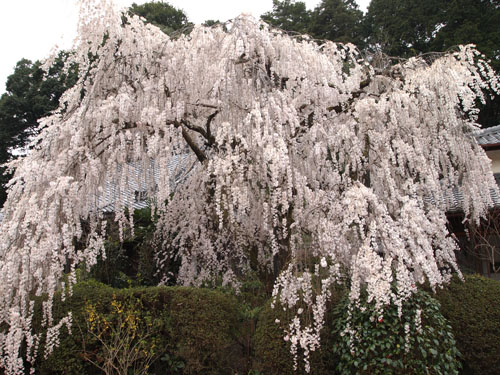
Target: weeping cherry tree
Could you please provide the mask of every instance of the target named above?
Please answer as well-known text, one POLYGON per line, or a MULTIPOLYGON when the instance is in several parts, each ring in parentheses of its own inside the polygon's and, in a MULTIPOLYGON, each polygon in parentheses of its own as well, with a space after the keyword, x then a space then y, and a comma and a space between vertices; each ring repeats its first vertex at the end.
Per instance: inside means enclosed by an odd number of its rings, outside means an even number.
MULTIPOLYGON (((55 294, 70 295, 77 267, 92 267, 105 252, 106 221, 98 208, 110 180, 121 193, 139 179, 148 185, 154 211, 158 214, 156 266, 165 283, 173 277, 181 285, 204 286, 216 280, 235 287, 257 260, 259 269, 276 274, 273 301, 294 314, 284 333, 297 362, 297 353, 303 353, 307 371, 309 353, 317 349, 332 285, 342 282, 348 284, 354 308, 363 289, 382 315, 385 304, 400 305, 425 281, 435 288, 445 283, 453 272, 459 272, 454 255, 456 246, 446 227, 447 196, 458 186, 463 194, 462 207, 468 220, 478 220, 492 204, 490 190, 496 189, 488 159, 474 140, 478 103, 483 102, 487 91, 500 92, 498 78, 473 46, 464 46, 433 59, 414 58, 375 69, 353 45, 311 41, 307 36, 293 37, 245 14, 219 27, 195 27, 191 33, 172 38, 135 16, 115 10, 108 0, 83 0, 75 50, 67 64, 78 63, 80 74, 77 84, 61 96, 59 109, 39 121, 42 129, 30 154, 12 163, 15 168, 0 230, 0 365, 7 374, 22 374, 27 363, 35 361, 42 336, 32 330, 33 296, 47 295, 43 307, 45 357, 58 344, 59 330, 63 325, 71 326, 71 314, 56 322, 51 313, 55 294), (172 195, 168 165, 173 157, 188 153, 189 174, 172 195), (174 276, 169 267, 173 259, 181 264, 174 276), (142 166, 140 177, 132 172, 137 165, 142 166)), ((121 230, 134 230, 131 209, 117 199, 113 215, 121 230)))

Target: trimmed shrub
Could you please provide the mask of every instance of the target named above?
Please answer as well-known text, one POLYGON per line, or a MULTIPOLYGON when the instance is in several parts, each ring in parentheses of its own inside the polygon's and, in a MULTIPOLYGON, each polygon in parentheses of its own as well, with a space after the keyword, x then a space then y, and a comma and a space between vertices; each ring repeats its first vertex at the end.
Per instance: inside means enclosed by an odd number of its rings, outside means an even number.
MULTIPOLYGON (((102 341, 96 339, 95 333, 89 332, 89 311, 94 315, 110 321, 122 321, 116 306, 132 307, 134 317, 141 316, 154 323, 154 348, 156 361, 152 363, 148 373, 153 374, 232 374, 245 368, 245 363, 241 363, 243 349, 237 340, 240 335, 241 318, 238 304, 234 297, 213 290, 178 287, 161 287, 122 289, 114 289, 94 281, 87 281, 76 285, 72 297, 63 303, 57 303, 55 309, 56 319, 65 315, 66 311, 72 311, 74 323, 71 336, 63 329, 60 344, 46 360, 41 357, 36 369, 37 374, 69 374, 102 374, 101 370, 90 363, 89 358, 95 362, 103 361, 102 341)), ((103 335, 108 335, 109 331, 103 330, 103 335)), ((39 314, 36 321, 38 325, 40 320, 39 314)), ((151 345, 142 346, 151 349, 151 345)))
POLYGON ((186 364, 183 374, 233 374, 240 371, 245 365, 242 345, 237 341, 240 336, 241 317, 238 303, 234 297, 213 290, 181 287, 168 288, 170 295, 169 311, 171 315, 172 337, 178 341, 174 352, 176 356, 183 359, 186 364))
POLYGON ((460 364, 457 358, 459 354, 456 347, 451 328, 439 310, 439 302, 423 291, 418 291, 402 304, 401 318, 398 313, 398 307, 394 304, 385 306, 382 315, 375 308, 374 303, 360 302, 360 307, 350 308, 350 303, 347 297, 335 308, 334 313, 336 319, 333 327, 335 340, 333 346, 334 353, 338 360, 337 370, 339 374, 392 374, 396 375, 423 374, 438 374, 447 375, 458 374, 460 364))
POLYGON ((500 282, 477 275, 465 275, 465 283, 456 278, 447 286, 436 294, 436 298, 440 301, 442 314, 448 319, 453 329, 458 348, 462 354, 463 370, 462 375, 500 375, 500 282))
MULTIPOLYGON (((72 311, 73 323, 71 335, 64 326, 60 332, 60 340, 59 344, 47 358, 43 358, 44 344, 45 336, 42 336, 40 355, 36 364, 36 374, 45 375, 69 375, 84 374, 93 375, 102 374, 102 371, 86 360, 86 355, 85 351, 94 352, 98 351, 98 347, 90 347, 87 343, 89 338, 85 328, 86 325, 83 313, 86 301, 98 301, 104 306, 110 306, 113 293, 113 288, 92 280, 75 285, 73 292, 73 296, 69 298, 63 303, 58 302, 57 297, 54 303, 54 317, 56 321, 67 314, 68 311, 72 311)), ((37 331, 40 331, 41 317, 41 313, 40 304, 37 303, 34 318, 33 324, 37 331)))
POLYGON ((284 334, 282 328, 276 323, 276 319, 282 321, 286 321, 286 315, 281 309, 272 309, 269 302, 264 309, 260 313, 256 329, 254 340, 256 363, 256 367, 266 375, 283 374, 283 375, 294 374, 293 367, 293 361, 290 352, 290 347, 289 343, 285 342, 283 338, 284 334))
MULTIPOLYGON (((239 298, 226 291, 178 287, 160 287, 115 289, 95 281, 90 280, 76 285, 72 297, 55 304, 55 321, 72 310, 74 322, 71 336, 63 327, 60 338, 60 344, 47 359, 39 358, 36 373, 45 375, 102 374, 101 370, 89 362, 89 358, 98 359, 102 352, 100 346, 88 333, 84 309, 91 304, 103 317, 112 313, 113 301, 138 301, 134 308, 144 312, 141 316, 150 317, 155 323, 155 343, 158 347, 157 358, 148 370, 150 374, 247 374, 283 375, 305 373, 299 352, 298 371, 294 372, 289 343, 283 340, 283 328, 291 317, 281 308, 271 309, 269 302, 263 304, 264 294, 260 283, 246 283, 239 298)), ((419 292, 406 308, 401 321, 397 317, 397 308, 386 308, 381 322, 370 317, 371 306, 367 305, 364 313, 357 311, 352 314, 352 324, 361 329, 363 342, 357 341, 355 355, 351 354, 347 335, 341 336, 346 323, 347 301, 340 290, 333 297, 323 332, 321 349, 311 354, 311 374, 377 374, 451 374, 456 373, 456 354, 450 329, 441 314, 450 322, 458 350, 462 353, 463 375, 499 375, 500 360, 500 282, 477 276, 466 276, 465 284, 457 279, 436 294, 441 306, 425 292, 419 292), (415 333, 415 316, 417 308, 421 309, 422 335, 415 333), (405 351, 405 323, 410 324, 409 351, 405 351)), ((34 321, 35 327, 40 325, 41 314, 38 308, 34 321)))
MULTIPOLYGON (((280 375, 305 374, 302 353, 298 349, 298 368, 296 373, 293 368, 293 360, 290 350, 290 342, 284 341, 284 327, 291 319, 290 314, 278 306, 273 309, 269 301, 262 310, 259 315, 254 339, 255 355, 254 368, 266 375, 280 375), (278 319, 280 323, 275 322, 278 319)), ((320 350, 310 353, 311 375, 333 374, 336 366, 336 360, 334 357, 332 349, 333 345, 333 336, 331 332, 331 328, 334 323, 332 313, 326 315, 326 322, 321 335, 321 345, 320 350)), ((331 308, 336 305, 341 298, 343 294, 341 290, 335 290, 330 301, 331 308)))

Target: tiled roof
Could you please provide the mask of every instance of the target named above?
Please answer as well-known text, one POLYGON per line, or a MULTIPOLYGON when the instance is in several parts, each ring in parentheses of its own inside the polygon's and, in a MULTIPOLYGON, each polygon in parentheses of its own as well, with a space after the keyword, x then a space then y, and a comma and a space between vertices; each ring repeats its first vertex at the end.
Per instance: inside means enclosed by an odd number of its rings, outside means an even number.
MULTIPOLYGON (((500 143, 500 125, 492 127, 478 130, 474 135, 479 145, 486 146, 500 143)), ((457 187, 456 187, 444 197, 449 212, 457 212, 462 210, 464 198, 462 191, 457 187)), ((491 189, 490 195, 495 206, 500 206, 500 197, 495 190, 491 189)), ((494 174, 495 180, 498 186, 500 187, 500 174, 494 174)), ((435 202, 435 199, 429 197, 429 200, 435 202)))
MULTIPOLYGON (((150 199, 154 199, 155 188, 160 178, 160 171, 162 167, 158 165, 155 161, 151 160, 149 168, 145 171, 141 162, 127 163, 129 177, 125 188, 121 191, 119 182, 115 181, 110 181, 106 182, 103 188, 103 192, 97 199, 97 203, 98 209, 104 212, 114 212, 116 206, 121 203, 125 207, 133 209, 140 209, 148 207, 150 203, 150 199)), ((174 155, 169 161, 167 166, 170 186, 170 191, 175 191, 175 187, 189 174, 191 164, 189 154, 185 153, 184 154, 174 155)))
POLYGON ((483 146, 495 144, 500 144, 500 125, 499 125, 492 127, 478 130, 475 134, 475 137, 478 143, 479 144, 483 146))
MULTIPOLYGON (((484 147, 489 145, 500 144, 500 125, 492 127, 478 130, 474 135, 479 145, 484 147)), ((461 190, 456 186, 452 191, 447 194, 445 198, 447 207, 449 212, 456 212, 461 210, 463 206, 463 194, 461 190)), ((500 197, 495 190, 491 189, 490 191, 490 195, 493 202, 496 207, 500 206, 500 197)), ((495 180, 500 189, 500 174, 494 174, 495 180)), ((429 199, 432 201, 434 199, 429 199)))
MULTIPOLYGON (((454 213, 462 211, 462 209, 464 202, 464 198, 463 193, 460 188, 454 187, 451 192, 446 193, 444 198, 446 207, 447 207, 447 212, 454 213)), ((493 202, 494 207, 500 207, 500 197, 498 193, 494 189, 490 189, 490 196, 493 202)), ((500 189, 500 174, 494 174, 495 180, 500 189)), ((435 203, 435 199, 431 198, 428 200, 435 203)))
MULTIPOLYGON (((126 167, 130 168, 128 184, 124 191, 120 191, 119 183, 111 181, 106 182, 103 188, 103 192, 100 196, 96 197, 96 203, 98 210, 107 213, 111 213, 115 211, 115 207, 121 202, 122 206, 135 210, 145 208, 150 205, 150 200, 154 198, 155 191, 150 187, 157 185, 160 177, 160 166, 152 160, 151 165, 146 174, 140 162, 128 163, 126 167)), ((169 174, 170 191, 174 192, 176 186, 186 178, 190 173, 194 165, 189 153, 182 153, 171 157, 167 166, 169 174)), ((3 213, 0 209, 0 224, 3 219, 3 213)))
MULTIPOLYGON (((105 212, 113 212, 117 200, 121 200, 124 206, 136 209, 146 208, 149 204, 150 194, 155 192, 147 191, 148 184, 140 177, 144 174, 141 164, 129 164, 133 169, 134 178, 129 181, 129 186, 126 191, 120 193, 117 184, 109 183, 106 184, 105 191, 99 202, 100 209, 105 212)), ((174 192, 175 186, 190 172, 186 172, 188 161, 188 154, 180 154, 171 159, 168 166, 170 179, 171 189, 174 192)), ((483 146, 500 143, 500 125, 497 126, 478 130, 474 135, 478 143, 483 146)), ((457 186, 444 197, 449 212, 455 212, 460 211, 463 206, 464 197, 462 192, 457 186)), ((493 188, 490 193, 495 206, 500 206, 500 197, 493 188)), ((160 167, 153 164, 151 168, 156 184, 159 178, 160 167)), ((500 188, 500 174, 495 174, 495 179, 500 188)), ((435 198, 428 198, 430 201, 435 202, 435 198)))

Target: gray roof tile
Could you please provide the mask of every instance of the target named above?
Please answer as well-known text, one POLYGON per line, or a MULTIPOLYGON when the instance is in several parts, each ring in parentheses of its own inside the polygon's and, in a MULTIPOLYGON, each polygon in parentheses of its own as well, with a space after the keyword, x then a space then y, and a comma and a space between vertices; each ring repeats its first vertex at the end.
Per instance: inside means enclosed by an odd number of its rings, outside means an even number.
POLYGON ((478 143, 479 144, 483 146, 494 144, 499 144, 500 142, 500 125, 499 125, 492 127, 478 130, 474 135, 478 143))
MULTIPOLYGON (((97 197, 97 206, 99 210, 107 213, 114 212, 116 207, 121 206, 133 209, 141 209, 150 206, 150 199, 154 199, 155 187, 159 180, 161 167, 155 161, 151 160, 149 168, 145 171, 141 162, 131 162, 126 165, 130 168, 128 182, 123 190, 120 189, 120 185, 118 181, 107 181, 103 188, 103 193, 97 197)), ((175 191, 175 187, 186 178, 191 169, 190 155, 186 153, 175 155, 170 159, 168 165, 169 181, 171 191, 175 191)))

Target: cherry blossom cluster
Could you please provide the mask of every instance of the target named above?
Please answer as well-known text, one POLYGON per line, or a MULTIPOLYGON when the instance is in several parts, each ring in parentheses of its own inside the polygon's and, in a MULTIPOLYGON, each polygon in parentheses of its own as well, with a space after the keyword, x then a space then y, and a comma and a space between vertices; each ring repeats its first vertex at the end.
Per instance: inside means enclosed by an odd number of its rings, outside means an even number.
MULTIPOLYGON (((208 286, 218 280, 237 287, 241 276, 255 268, 275 275, 274 303, 291 311, 294 316, 286 325, 284 336, 290 341, 296 364, 300 352, 309 371, 308 354, 318 348, 333 284, 348 283, 354 309, 363 289, 381 312, 388 303, 400 304, 425 280, 434 288, 447 281, 452 272, 458 272, 454 254, 456 246, 446 227, 447 198, 458 187, 463 194, 462 207, 469 220, 478 220, 492 204, 490 189, 496 189, 488 158, 472 137, 477 127, 477 100, 484 100, 487 91, 500 92, 499 79, 471 45, 443 55, 431 63, 416 57, 380 72, 373 69, 352 44, 318 43, 305 37, 294 38, 244 14, 219 27, 195 26, 191 33, 172 39, 139 18, 117 11, 108 0, 81 0, 82 12, 77 41, 68 64, 79 64, 80 81, 62 96, 58 110, 40 121, 42 131, 29 155, 11 164, 15 169, 0 231, 0 328, 0 355, 0 365, 9 374, 22 374, 21 346, 26 344, 27 361, 35 361, 41 336, 32 330, 33 296, 47 296, 43 309, 47 351, 56 346, 59 328, 71 324, 71 315, 57 322, 51 314, 55 292, 70 295, 77 267, 92 267, 105 252, 106 223, 100 210, 106 183, 112 182, 119 197, 136 182, 147 183, 154 211, 158 216, 156 266, 164 282, 174 280, 183 285, 208 286), (168 166, 173 157, 187 153, 187 177, 172 191, 168 166), (133 174, 133 166, 141 165, 142 175, 133 174), (158 168, 161 176, 155 180, 152 168, 158 168), (176 262, 181 266, 174 274, 172 266, 176 262)), ((121 232, 134 226, 130 208, 117 198, 113 213, 121 232)))

